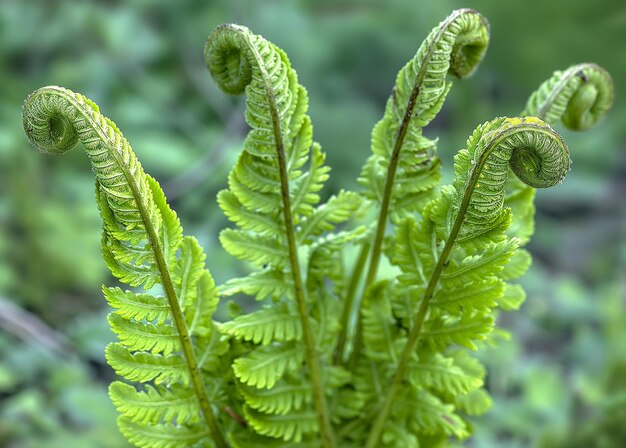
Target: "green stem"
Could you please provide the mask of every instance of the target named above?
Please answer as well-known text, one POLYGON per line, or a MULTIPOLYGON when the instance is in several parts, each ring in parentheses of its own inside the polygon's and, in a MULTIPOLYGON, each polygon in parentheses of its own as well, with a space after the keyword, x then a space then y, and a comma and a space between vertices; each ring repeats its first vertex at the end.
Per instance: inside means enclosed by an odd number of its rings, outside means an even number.
MULTIPOLYGON (((401 125, 398 131, 397 136, 389 163, 382 201, 377 223, 376 231, 372 247, 370 262, 366 276, 364 292, 374 281, 376 277, 380 259, 382 252, 382 243, 384 238, 394 182, 401 151, 415 106, 417 97, 419 93, 422 79, 418 76, 418 81, 412 91, 408 103, 401 125)), ((421 77, 423 77, 424 70, 420 70, 421 77)))
POLYGON ((405 373, 412 355, 418 342, 432 296, 441 274, 450 254, 461 227, 466 212, 470 202, 472 192, 480 174, 480 170, 476 169, 472 176, 450 234, 431 276, 412 326, 409 336, 390 387, 367 441, 366 448, 373 448, 377 446, 392 405, 403 383, 405 373))
MULTIPOLYGON (((107 163, 107 167, 116 164, 122 174, 131 193, 147 235, 147 240, 153 252, 163 288, 171 310, 173 320, 180 339, 184 357, 201 411, 215 445, 219 448, 229 448, 221 431, 204 386, 185 319, 181 309, 157 229, 153 225, 150 213, 142 195, 142 190, 138 184, 145 175, 129 146, 125 152, 122 146, 128 144, 114 124, 100 114, 90 101, 83 97, 84 101, 90 103, 86 106, 73 92, 57 87, 47 87, 34 92, 27 100, 24 109, 24 122, 26 133, 33 144, 44 152, 60 154, 72 149, 78 141, 82 140, 98 179, 98 169, 102 169, 93 153, 94 140, 84 138, 85 131, 91 130, 97 135, 97 139, 107 146, 107 154, 113 159, 113 163, 107 163), (63 129, 63 136, 44 137, 33 133, 35 129, 41 129, 41 117, 36 115, 47 111, 32 111, 33 103, 38 95, 50 95, 63 102, 71 109, 75 109, 76 113, 70 113, 69 118, 63 113, 58 111, 54 115, 65 121, 64 126, 71 125, 71 129, 63 129)), ((98 145, 98 156, 104 154, 98 145)), ((96 186, 103 185, 98 180, 96 186)), ((45 129, 50 132, 49 124, 45 129)), ((49 120, 50 115, 42 119, 49 120)))
POLYGON ((344 303, 340 322, 341 328, 338 340, 335 357, 335 363, 340 366, 343 360, 345 345, 347 341, 349 328, 354 312, 354 302, 358 285, 368 257, 371 244, 368 240, 362 246, 349 283, 344 303))
MULTIPOLYGON (((187 327, 164 256, 157 234, 154 228, 149 222, 144 208, 139 206, 140 213, 144 219, 144 223, 148 223, 146 227, 159 271, 163 280, 162 284, 172 312, 173 319, 179 334, 183 350, 191 376, 193 386, 197 396, 205 421, 209 428, 213 440, 219 448, 227 448, 228 445, 222 434, 207 395, 200 373, 187 327)), ((133 193, 135 193, 135 189, 132 185, 133 193)))
POLYGON ((326 448, 335 448, 335 439, 326 400, 319 361, 319 357, 309 319, 309 315, 299 262, 291 208, 287 168, 283 141, 275 95, 261 58, 255 46, 250 44, 249 47, 257 61, 257 65, 261 71, 265 85, 269 107, 272 118, 273 130, 277 153, 277 160, 279 171, 281 193, 283 205, 283 214, 287 239, 290 266, 294 284, 294 293, 301 323, 305 348, 305 354, 306 362, 309 368, 312 386, 313 398, 320 427, 322 446, 326 448))
POLYGON ((360 300, 356 305, 357 313, 357 325, 355 333, 352 354, 349 365, 353 366, 360 352, 362 344, 362 323, 360 317, 360 311, 364 296, 376 277, 382 251, 382 245, 385 234, 394 181, 400 156, 401 149, 405 138, 416 103, 425 70, 421 67, 418 76, 417 81, 412 91, 408 101, 407 108, 400 126, 389 163, 382 202, 378 218, 375 236, 372 245, 372 249, 370 261, 360 300))

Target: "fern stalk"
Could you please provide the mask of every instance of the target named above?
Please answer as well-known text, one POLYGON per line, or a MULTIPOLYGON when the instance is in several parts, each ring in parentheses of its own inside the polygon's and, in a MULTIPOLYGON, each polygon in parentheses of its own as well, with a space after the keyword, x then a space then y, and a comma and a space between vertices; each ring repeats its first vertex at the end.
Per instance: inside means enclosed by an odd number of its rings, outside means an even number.
MULTIPOLYGON (((155 230, 148 220, 144 219, 144 222, 160 273, 163 281, 162 285, 164 289, 171 311, 174 322, 179 334, 182 348, 190 373, 193 386, 197 396, 202 413, 212 436, 213 440, 219 448, 229 448, 223 436, 208 398, 200 373, 189 335, 186 322, 181 309, 178 298, 175 291, 171 276, 163 255, 163 251, 155 230)), ((145 219, 145 210, 140 206, 140 210, 142 210, 142 215, 145 219)))
MULTIPOLYGON (((382 249, 382 245, 385 234, 395 177, 402 147, 410 122, 425 73, 425 63, 420 68, 417 79, 409 98, 404 116, 399 129, 389 163, 382 200, 377 221, 375 234, 371 249, 370 259, 362 294, 365 295, 375 279, 378 271, 382 249)), ((357 318, 357 324, 351 362, 352 368, 362 345, 362 331, 361 320, 357 318)), ((346 339, 347 325, 340 336, 340 341, 346 339)), ((353 307, 353 300, 347 300, 344 307, 353 307)), ((363 299, 357 304, 356 315, 360 315, 359 309, 363 299)), ((435 45, 431 45, 428 50, 428 55, 432 54, 435 45)), ((360 278, 360 271, 355 269, 355 273, 360 278)), ((362 269, 362 264, 356 267, 362 269)))
MULTIPOLYGON (((414 112, 417 97, 420 91, 422 81, 425 74, 425 65, 422 65, 418 74, 415 85, 410 95, 404 116, 398 132, 389 163, 384 190, 383 197, 379 212, 374 240, 372 244, 371 255, 368 270, 366 276, 364 290, 365 291, 371 286, 376 277, 382 251, 382 244, 386 228, 394 181, 400 156, 400 152, 409 126, 410 120, 414 112)), ((429 49, 427 54, 431 55, 434 48, 433 44, 429 49)))
MULTIPOLYGON (((373 448, 377 446, 391 409, 406 375, 406 370, 419 340, 429 305, 462 226, 466 220, 466 215, 474 192, 483 176, 483 170, 492 153, 505 144, 511 167, 521 180, 533 187, 544 188, 554 185, 562 180, 569 168, 569 152, 561 137, 547 125, 536 118, 518 119, 501 120, 498 128, 485 133, 478 144, 481 149, 481 143, 485 146, 475 164, 465 188, 464 194, 451 230, 423 295, 406 343, 391 383, 367 441, 366 448, 373 448), (534 153, 527 153, 529 144, 536 144, 532 151, 544 151, 539 156, 542 160, 538 162, 534 153), (553 158, 546 163, 543 158, 553 158)), ((484 127, 488 129, 492 123, 485 123, 484 127)), ((483 182, 489 182, 486 178, 483 182)))
MULTIPOLYGON (((141 214, 151 247, 153 251, 162 281, 162 285, 168 301, 176 328, 179 334, 182 348, 188 367, 191 376, 191 380, 204 418, 214 441, 219 448, 229 448, 219 427, 207 395, 200 373, 189 335, 186 322, 182 312, 169 269, 166 263, 161 244, 156 231, 149 218, 140 198, 139 193, 131 175, 128 173, 127 180, 135 198, 138 208, 141 214)), ((124 166, 118 158, 117 163, 124 166)))
POLYGON ((361 278, 362 273, 366 265, 371 245, 371 241, 365 241, 362 245, 349 282, 343 305, 341 318, 340 322, 341 328, 338 338, 335 356, 335 362, 338 366, 342 363, 344 354, 345 347, 347 340, 348 330, 352 322, 354 301, 361 278))

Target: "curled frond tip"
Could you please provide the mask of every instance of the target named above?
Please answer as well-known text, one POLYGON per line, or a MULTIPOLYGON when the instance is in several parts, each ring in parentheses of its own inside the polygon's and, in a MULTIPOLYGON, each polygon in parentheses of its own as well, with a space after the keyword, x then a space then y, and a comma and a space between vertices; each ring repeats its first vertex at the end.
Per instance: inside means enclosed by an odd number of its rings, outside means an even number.
POLYGON ((613 103, 614 89, 612 79, 608 72, 598 65, 591 63, 576 64, 563 71, 557 71, 530 96, 523 115, 535 115, 551 124, 555 124, 560 121, 567 128, 573 130, 585 130, 594 126, 605 117, 613 103))
POLYGON ((496 149, 503 150, 510 153, 509 165, 520 180, 534 188, 547 188, 553 186, 562 181, 569 170, 571 162, 568 148, 560 135, 545 122, 535 117, 517 118, 506 118, 496 129, 486 132, 481 139, 486 148, 485 155, 496 149))
POLYGON ((224 24, 217 27, 209 36, 204 48, 204 54, 205 62, 210 73, 220 88, 227 94, 236 95, 243 94, 245 88, 251 81, 253 72, 250 57, 251 45, 248 39, 252 34, 248 28, 234 24, 224 24))
POLYGON ((26 99, 23 106, 23 124, 25 132, 31 144, 40 151, 47 154, 60 154, 72 149, 79 141, 78 134, 72 119, 73 111, 68 108, 68 98, 72 93, 65 89, 55 86, 47 86, 32 92, 26 99))
POLYGON ((448 26, 453 25, 460 28, 458 32, 457 30, 450 57, 450 65, 448 73, 458 78, 463 78, 473 73, 483 59, 489 43, 489 37, 490 31, 488 22, 484 16, 472 9, 464 8, 455 11, 440 25, 442 32, 449 31, 448 26))

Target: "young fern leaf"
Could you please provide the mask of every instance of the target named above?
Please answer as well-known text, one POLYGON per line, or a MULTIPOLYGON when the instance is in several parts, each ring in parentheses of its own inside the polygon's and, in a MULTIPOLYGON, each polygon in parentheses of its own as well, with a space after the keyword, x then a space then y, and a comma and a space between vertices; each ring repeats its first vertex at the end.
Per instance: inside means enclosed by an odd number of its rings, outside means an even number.
POLYGON ((612 80, 609 74, 601 67, 592 63, 576 64, 563 71, 557 71, 536 90, 532 93, 522 114, 536 116, 548 123, 554 125, 561 121, 566 128, 572 130, 587 130, 594 126, 605 117, 612 105, 614 93, 612 80))
POLYGON ((137 293, 116 288, 104 288, 105 297, 115 310, 109 315, 109 323, 121 342, 109 344, 106 352, 107 360, 119 375, 136 385, 115 381, 110 385, 110 394, 120 413, 119 426, 123 434, 136 446, 162 448, 190 446, 210 438, 217 447, 227 447, 204 384, 204 377, 213 375, 198 361, 221 353, 212 341, 216 331, 210 318, 215 310, 217 298, 213 280, 204 266, 204 255, 195 238, 183 237, 178 217, 169 207, 157 182, 145 174, 130 146, 114 123, 102 115, 95 104, 83 96, 59 87, 45 87, 34 92, 26 99, 23 110, 25 131, 31 143, 45 154, 60 154, 70 150, 80 141, 88 154, 96 177, 96 196, 103 221, 102 249, 105 261, 112 273, 122 281, 133 286, 143 285, 146 293, 137 293), (162 286, 165 297, 153 295, 147 291, 156 283, 162 286))
MULTIPOLYGON (((530 96, 525 107, 520 116, 536 116, 552 126, 562 123, 567 129, 585 131, 596 125, 605 117, 612 105, 614 92, 613 84, 610 75, 600 66, 590 63, 574 65, 563 71, 557 71, 534 92, 530 96)), ((505 203, 512 210, 513 220, 508 233, 520 237, 523 246, 532 236, 534 229, 534 201, 535 189, 523 183, 513 176, 508 176, 505 203)), ((516 274, 508 279, 516 278, 522 275, 530 265, 530 258, 526 251, 519 251, 516 262, 518 266, 516 274)))
MULTIPOLYGON (((531 95, 521 116, 536 116, 552 126, 562 123, 569 130, 587 130, 602 120, 612 105, 613 97, 613 84, 610 76, 604 69, 594 64, 586 63, 572 66, 563 71, 557 71, 536 90, 531 95)), ((510 175, 507 180, 505 204, 512 211, 512 221, 508 231, 508 235, 514 235, 520 239, 520 245, 524 246, 530 239, 534 231, 534 223, 535 207, 534 203, 535 189, 522 182, 514 176, 510 175)), ((503 280, 510 281, 522 276, 531 265, 531 256, 526 250, 518 250, 501 274, 503 280)), ((500 300, 500 307, 505 310, 514 310, 519 308, 525 299, 525 294, 519 285, 508 284, 504 295, 500 300)))
MULTIPOLYGON (((284 52, 260 36, 252 34, 247 28, 235 25, 221 25, 209 36, 205 49, 205 58, 209 71, 222 90, 230 94, 246 94, 246 120, 251 129, 244 143, 244 149, 229 176, 229 189, 219 193, 218 200, 226 215, 239 228, 223 230, 219 238, 227 252, 254 265, 259 269, 244 278, 231 280, 221 288, 222 293, 229 295, 241 292, 256 296, 257 300, 273 299, 272 305, 236 319, 223 327, 224 331, 236 338, 259 346, 236 360, 233 367, 247 403, 245 410, 250 425, 257 434, 289 441, 317 438, 315 433, 320 432, 319 443, 325 447, 335 446, 320 361, 327 358, 315 340, 313 331, 323 320, 335 318, 326 314, 332 309, 327 306, 316 316, 312 309, 317 304, 308 297, 318 297, 311 288, 319 284, 311 278, 312 266, 336 258, 336 250, 329 249, 324 234, 349 219, 361 205, 362 199, 354 193, 341 192, 319 207, 319 192, 328 177, 329 168, 324 165, 325 155, 312 139, 312 126, 307 113, 308 101, 306 90, 298 84, 297 77, 284 52), (260 389, 279 387, 284 379, 304 366, 307 370, 307 381, 312 389, 312 409, 308 400, 298 416, 286 419, 272 403, 262 404, 263 395, 251 393, 251 386, 260 389), (309 269, 300 267, 300 248, 309 246, 309 269), (302 273, 309 273, 306 282, 302 273), (329 250, 316 249, 323 246, 329 250)), ((236 433, 231 440, 250 438, 236 433)), ((357 232, 353 232, 352 239, 359 237, 357 232)), ((351 238, 344 238, 341 243, 347 243, 351 238)))
POLYGON ((476 11, 465 9, 455 11, 431 31, 414 56, 399 72, 391 95, 387 102, 383 118, 376 124, 372 133, 372 154, 364 167, 360 180, 368 197, 381 204, 381 211, 385 218, 390 209, 397 220, 422 208, 439 179, 439 162, 435 155, 435 142, 422 136, 422 129, 432 121, 440 110, 452 84, 446 78, 447 74, 461 79, 473 73, 482 59, 487 48, 489 37, 489 28, 486 19, 476 11))
MULTIPOLYGON (((439 196, 424 209, 421 222, 410 216, 401 222, 394 241, 393 258, 404 274, 398 279, 405 285, 394 292, 394 309, 405 309, 396 316, 406 329, 406 342, 397 362, 390 368, 380 365, 379 370, 390 383, 383 401, 374 399, 372 405, 378 412, 366 444, 368 448, 376 447, 384 433, 390 431, 386 421, 391 414, 395 422, 409 415, 421 415, 412 425, 418 433, 428 434, 442 432, 450 436, 463 437, 468 433, 465 424, 453 413, 455 396, 450 389, 441 395, 435 383, 428 389, 416 381, 405 383, 408 372, 415 363, 435 367, 442 362, 434 353, 443 353, 449 346, 460 345, 475 349, 475 342, 488 336, 493 326, 493 317, 490 308, 504 291, 503 281, 499 276, 519 245, 520 239, 507 237, 506 231, 510 222, 510 211, 504 207, 505 186, 510 168, 521 180, 535 188, 545 188, 556 184, 564 177, 570 166, 569 152, 559 135, 540 119, 500 118, 479 126, 468 139, 467 149, 461 150, 455 159, 455 178, 453 186, 443 188, 439 196), (464 288, 468 297, 476 297, 477 307, 467 298, 463 303, 463 313, 446 311, 449 305, 442 307, 432 306, 439 300, 445 302, 447 289, 464 288), (438 427, 427 412, 428 408, 435 414, 445 414, 448 425, 438 427), (404 409, 394 405, 398 397, 412 396, 418 394, 419 399, 409 402, 404 409), (478 291, 494 288, 488 301, 478 291)), ((475 381, 468 383, 479 387, 484 371, 455 358, 454 363, 475 381)), ((466 387, 462 393, 469 393, 473 390, 466 387)))
MULTIPOLYGON (((363 168, 359 180, 366 196, 380 206, 365 285, 365 290, 373 283, 378 269, 388 217, 394 222, 399 222, 403 217, 419 211, 433 196, 433 192, 440 178, 439 161, 435 154, 436 142, 423 136, 421 130, 432 121, 440 110, 451 87, 451 83, 446 78, 448 74, 461 78, 468 76, 475 70, 485 54, 489 39, 489 27, 485 18, 477 12, 469 9, 458 9, 432 30, 415 55, 399 72, 391 95, 388 100, 383 118, 376 124, 372 133, 372 153, 363 168)), ((350 288, 351 294, 346 297, 342 318, 343 331, 340 337, 338 347, 339 355, 343 351, 350 317, 354 311, 354 296, 350 288)), ((352 281, 357 282, 361 274, 360 269, 355 269, 352 281)), ((357 330, 357 345, 352 355, 358 355, 358 344, 359 330, 357 330)), ((364 253, 371 249, 367 243, 363 248, 364 253)), ((362 269, 364 263, 356 266, 362 269)))

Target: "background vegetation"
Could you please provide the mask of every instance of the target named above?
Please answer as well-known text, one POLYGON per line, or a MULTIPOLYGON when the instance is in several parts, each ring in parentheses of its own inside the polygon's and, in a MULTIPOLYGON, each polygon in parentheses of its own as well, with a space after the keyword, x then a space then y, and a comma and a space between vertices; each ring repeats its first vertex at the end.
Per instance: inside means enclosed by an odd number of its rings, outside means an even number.
POLYGON ((115 412, 105 392, 112 375, 103 358, 104 345, 113 338, 107 327, 100 284, 112 284, 99 255, 99 219, 93 198, 93 181, 86 157, 79 150, 59 159, 40 156, 29 146, 22 131, 20 105, 28 93, 43 85, 58 84, 86 94, 123 129, 147 171, 159 179, 173 207, 179 212, 187 234, 195 234, 207 250, 209 267, 219 283, 243 269, 220 248, 215 234, 227 223, 215 205, 215 194, 223 186, 245 132, 241 103, 218 92, 202 63, 202 47, 207 35, 219 22, 243 23, 285 49, 311 97, 311 113, 317 138, 327 152, 334 176, 327 195, 342 186, 355 187, 356 174, 369 152, 370 129, 380 116, 397 70, 411 57, 429 30, 456 7, 474 7, 491 21, 492 41, 486 59, 473 78, 457 82, 439 119, 426 131, 429 136, 440 135, 440 153, 449 177, 453 157, 475 125, 497 116, 520 112, 529 93, 554 71, 576 62, 597 62, 614 76, 617 101, 607 120, 586 134, 564 133, 574 156, 573 171, 561 186, 538 194, 537 233, 530 247, 536 262, 524 281, 529 297, 522 311, 502 318, 515 337, 482 354, 489 368, 488 385, 495 402, 492 412, 476 422, 476 434, 468 445, 481 448, 546 447, 626 447, 626 240, 626 105, 623 100, 626 75, 626 6, 623 1, 565 2, 546 0, 515 2, 372 0, 241 0, 134 0, 130 1, 6 0, 0 1, 0 386, 0 447, 127 447, 115 430, 115 412))

